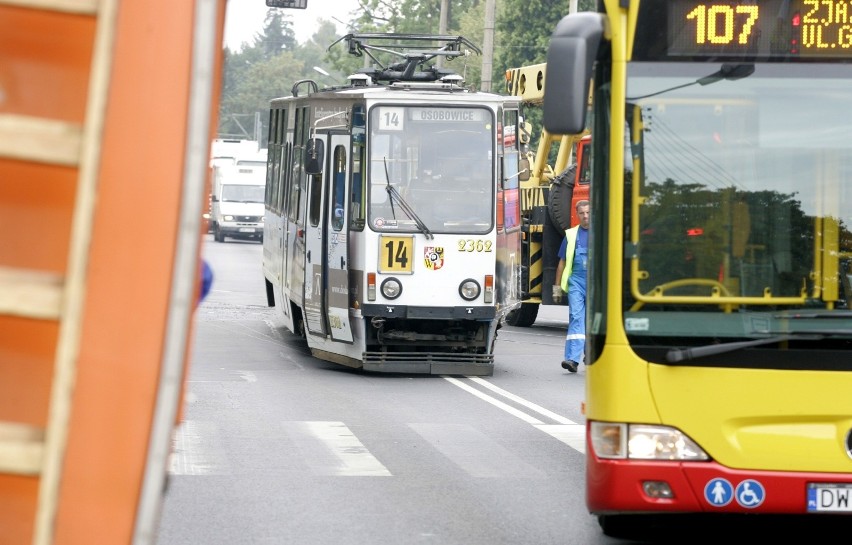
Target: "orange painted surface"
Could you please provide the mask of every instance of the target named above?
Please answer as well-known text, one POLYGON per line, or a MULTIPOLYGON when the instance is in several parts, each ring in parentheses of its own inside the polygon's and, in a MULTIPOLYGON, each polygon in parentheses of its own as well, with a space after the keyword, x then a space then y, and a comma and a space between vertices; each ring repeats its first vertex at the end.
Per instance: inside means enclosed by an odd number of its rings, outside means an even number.
POLYGON ((11 545, 28 544, 32 543, 34 528, 34 508, 37 499, 39 479, 34 477, 0 474, 0 527, 0 543, 11 545))
MULTIPOLYGON (((81 124, 84 116, 95 25, 90 17, 74 17, 22 8, 0 7, 0 113, 51 118, 81 124)), ((77 181, 77 169, 42 165, 0 158, 0 266, 63 274, 67 267, 69 235, 77 181)), ((0 315, 0 421, 32 425, 45 428, 59 327, 56 322, 0 315)), ((0 542, 11 545, 32 543, 39 484, 39 477, 0 474, 0 542)))
POLYGON ((7 316, 0 316, 0 421, 15 422, 42 427, 46 426, 48 406, 58 332, 58 323, 7 316))
POLYGON ((82 344, 78 368, 78 377, 56 529, 56 544, 130 543, 146 459, 151 419, 154 411, 169 300, 183 178, 194 3, 159 0, 123 1, 120 11, 108 111, 91 253, 82 344))
MULTIPOLYGON (((120 0, 99 174, 93 232, 89 253, 79 358, 55 526, 55 544, 131 544, 144 472, 164 346, 183 187, 195 1, 120 0)), ((83 122, 95 26, 92 17, 49 13, 33 9, 0 7, 0 112, 83 122)), ((70 228, 74 206, 77 169, 0 159, 0 266, 64 273, 68 265, 70 228)), ((57 322, 0 316, 0 420, 45 427, 59 326, 57 322)), ((0 544, 29 544, 33 537, 39 478, 0 474, 0 544)), ((211 140, 216 128, 221 61, 220 50, 214 83, 216 89, 211 116, 211 140)), ((225 0, 217 0, 219 43, 224 25, 225 0)))
POLYGON ((95 26, 93 18, 85 16, 73 16, 30 9, 9 7, 0 7, 0 86, 4 93, 0 101, 0 112, 12 112, 17 114, 52 118, 81 123, 84 117, 95 26))
MULTIPOLYGON (((0 421, 5 421, 44 427, 46 423, 58 328, 57 323, 6 316, 0 316, 0 421)), ((12 545, 32 543, 35 509, 37 500, 39 481, 36 476, 27 476, 0 474, 0 543, 12 545)))
POLYGON ((67 266, 70 231, 77 181, 77 169, 7 160, 0 160, 0 251, 0 266, 48 271, 63 275, 67 266))

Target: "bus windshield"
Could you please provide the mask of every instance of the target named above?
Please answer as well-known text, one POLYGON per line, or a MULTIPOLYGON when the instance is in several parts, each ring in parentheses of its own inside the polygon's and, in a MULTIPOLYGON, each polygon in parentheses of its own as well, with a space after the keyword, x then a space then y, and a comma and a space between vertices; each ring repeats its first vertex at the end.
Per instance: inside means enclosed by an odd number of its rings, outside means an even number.
POLYGON ((434 233, 489 233, 493 227, 495 192, 493 157, 495 137, 492 112, 486 108, 412 105, 374 106, 370 113, 370 127, 368 144, 369 162, 369 224, 375 231, 420 232, 419 222, 434 233), (392 195, 398 193, 403 203, 414 213, 412 218, 392 195))
POLYGON ((852 272, 852 142, 850 65, 677 63, 634 62, 628 66, 628 96, 625 163, 629 265, 625 276, 625 326, 629 335, 638 345, 662 341, 678 346, 720 342, 734 338, 759 339, 784 334, 808 334, 809 348, 828 349, 852 338, 850 279, 852 272))

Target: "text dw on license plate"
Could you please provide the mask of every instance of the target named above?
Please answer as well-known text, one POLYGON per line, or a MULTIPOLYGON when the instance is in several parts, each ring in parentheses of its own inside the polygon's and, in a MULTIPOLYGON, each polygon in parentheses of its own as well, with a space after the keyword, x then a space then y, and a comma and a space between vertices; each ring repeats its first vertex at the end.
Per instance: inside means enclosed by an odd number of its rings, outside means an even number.
POLYGON ((809 512, 852 512, 852 485, 830 484, 810 484, 808 488, 808 503, 807 507, 809 512))

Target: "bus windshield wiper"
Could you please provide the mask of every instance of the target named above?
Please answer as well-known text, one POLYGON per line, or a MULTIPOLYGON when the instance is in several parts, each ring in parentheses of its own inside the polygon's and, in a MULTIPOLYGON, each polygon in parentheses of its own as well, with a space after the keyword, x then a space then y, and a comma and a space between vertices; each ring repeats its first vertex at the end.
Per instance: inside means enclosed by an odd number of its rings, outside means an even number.
MULTIPOLYGON (((673 363, 736 351, 741 349, 770 344, 778 343, 790 340, 821 340, 824 336, 834 334, 821 331, 804 334, 794 333, 777 335, 770 337, 748 341, 742 341, 716 344, 680 349, 671 349, 666 354, 666 361, 673 363)), ((850 332, 846 331, 842 334, 847 334, 850 332)))
POLYGON ((726 64, 721 65, 720 70, 691 82, 641 96, 635 97, 628 97, 627 100, 632 101, 651 97, 675 90, 691 86, 697 84, 703 86, 724 80, 733 81, 747 77, 754 73, 755 68, 753 64, 726 64))
POLYGON ((773 315, 773 318, 778 319, 795 320, 808 319, 848 319, 852 318, 852 311, 846 310, 833 310, 829 312, 803 312, 792 314, 777 314, 773 315))
POLYGON ((403 212, 413 221, 420 231, 425 235, 427 239, 433 239, 434 235, 421 219, 416 214, 413 209, 401 195, 397 189, 390 183, 387 165, 387 159, 385 156, 384 161, 386 180, 386 188, 391 206, 392 213, 394 213, 394 219, 396 219, 393 206, 394 199, 398 203, 403 212))

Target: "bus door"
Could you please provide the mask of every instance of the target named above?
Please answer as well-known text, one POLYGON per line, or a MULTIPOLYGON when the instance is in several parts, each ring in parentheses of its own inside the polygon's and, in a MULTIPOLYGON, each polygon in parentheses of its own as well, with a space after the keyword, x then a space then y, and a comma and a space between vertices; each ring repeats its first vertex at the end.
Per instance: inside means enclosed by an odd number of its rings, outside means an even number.
POLYGON ((310 139, 305 154, 305 166, 307 174, 307 212, 304 232, 305 240, 305 255, 303 305, 304 321, 307 334, 326 336, 328 331, 324 310, 325 306, 326 280, 325 269, 327 265, 326 255, 326 238, 325 234, 327 221, 324 215, 327 192, 324 180, 328 169, 323 158, 325 149, 327 149, 328 134, 316 134, 314 138, 310 139))
POLYGON ((328 149, 329 162, 326 169, 327 203, 325 234, 327 240, 323 271, 326 275, 325 313, 332 340, 352 343, 353 339, 349 316, 349 243, 346 217, 350 214, 347 196, 347 179, 349 175, 349 162, 348 151, 350 138, 348 134, 331 134, 328 149))

